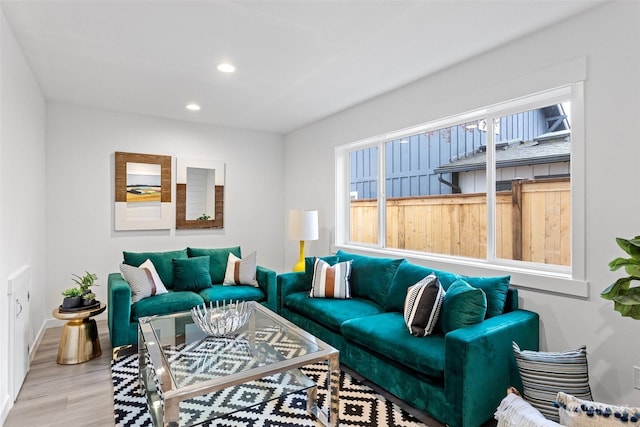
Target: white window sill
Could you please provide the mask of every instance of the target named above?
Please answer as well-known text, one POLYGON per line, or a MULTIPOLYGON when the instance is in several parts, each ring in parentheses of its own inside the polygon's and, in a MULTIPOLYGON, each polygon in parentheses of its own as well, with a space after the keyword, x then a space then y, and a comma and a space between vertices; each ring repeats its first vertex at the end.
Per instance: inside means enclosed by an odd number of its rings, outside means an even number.
POLYGON ((412 252, 355 245, 343 244, 334 246, 336 250, 341 249, 346 252, 358 253, 364 255, 400 258, 404 258, 413 263, 444 271, 448 271, 457 274, 471 276, 490 276, 511 275, 511 285, 517 288, 585 298, 589 297, 589 285, 587 281, 573 279, 570 274, 558 272, 550 272, 511 266, 493 264, 486 262, 464 258, 442 257, 412 252))

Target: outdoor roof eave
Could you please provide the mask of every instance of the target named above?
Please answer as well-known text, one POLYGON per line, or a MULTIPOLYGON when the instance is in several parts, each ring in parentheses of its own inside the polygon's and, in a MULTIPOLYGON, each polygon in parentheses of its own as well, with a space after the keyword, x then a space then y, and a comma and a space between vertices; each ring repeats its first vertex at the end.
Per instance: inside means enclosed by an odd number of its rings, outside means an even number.
MULTIPOLYGON (((514 159, 499 161, 496 162, 496 167, 501 168, 523 166, 548 163, 570 162, 570 154, 561 154, 557 155, 540 157, 521 159, 514 159)), ((434 173, 438 174, 443 173, 462 172, 466 172, 478 170, 486 170, 486 162, 479 162, 481 163, 476 163, 453 165, 445 165, 434 169, 434 173)))

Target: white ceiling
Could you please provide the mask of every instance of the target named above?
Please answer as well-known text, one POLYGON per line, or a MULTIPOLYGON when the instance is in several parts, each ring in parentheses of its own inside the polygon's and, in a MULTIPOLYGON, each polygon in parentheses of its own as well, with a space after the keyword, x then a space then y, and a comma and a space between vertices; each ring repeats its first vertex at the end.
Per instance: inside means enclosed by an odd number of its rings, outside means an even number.
POLYGON ((2 0, 2 9, 48 101, 73 104, 196 122, 281 133, 287 133, 300 127, 552 24, 599 4, 601 0, 530 1, 520 0, 490 1, 423 0, 277 1, 210 0, 206 1, 147 1, 88 0, 66 1, 2 0), (235 74, 222 74, 216 70, 216 64, 228 60, 238 67, 235 74), (192 101, 201 104, 202 111, 192 113, 183 107, 192 101))

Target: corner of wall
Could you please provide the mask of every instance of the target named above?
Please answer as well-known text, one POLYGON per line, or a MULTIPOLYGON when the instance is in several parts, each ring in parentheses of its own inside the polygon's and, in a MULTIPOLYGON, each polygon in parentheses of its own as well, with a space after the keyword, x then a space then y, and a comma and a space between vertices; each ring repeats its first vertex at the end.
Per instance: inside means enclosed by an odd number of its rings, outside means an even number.
POLYGON ((10 410, 12 408, 13 404, 8 394, 5 394, 3 398, 2 399, 2 403, 0 406, 0 425, 3 425, 7 418, 10 410))

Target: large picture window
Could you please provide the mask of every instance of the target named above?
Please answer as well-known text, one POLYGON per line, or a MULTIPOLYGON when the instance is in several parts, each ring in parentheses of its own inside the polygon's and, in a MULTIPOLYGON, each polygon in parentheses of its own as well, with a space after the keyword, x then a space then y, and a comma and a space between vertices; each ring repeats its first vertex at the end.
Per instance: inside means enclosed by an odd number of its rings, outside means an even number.
POLYGON ((345 188, 337 193, 338 218, 343 214, 348 216, 348 221, 338 222, 337 243, 380 249, 459 258, 545 271, 572 273, 572 187, 574 178, 572 174, 572 87, 567 87, 523 98, 344 146, 337 149, 338 181, 345 188))

